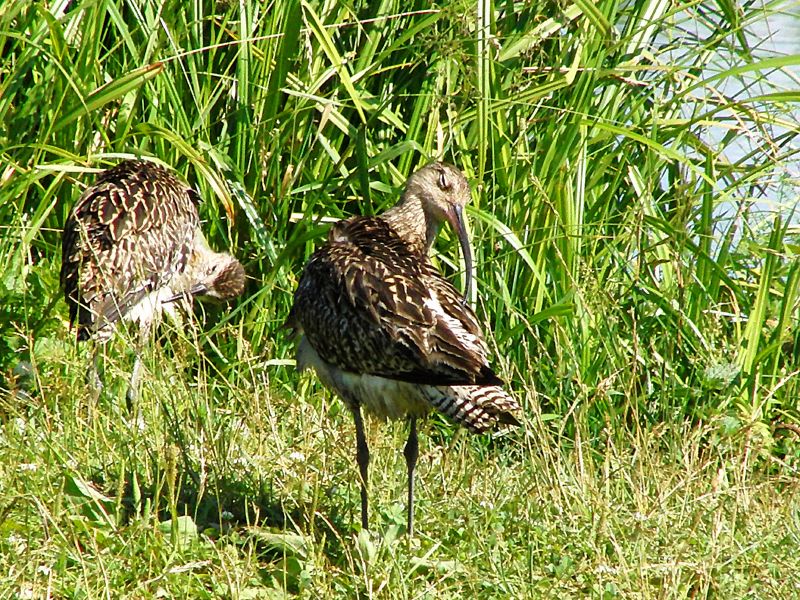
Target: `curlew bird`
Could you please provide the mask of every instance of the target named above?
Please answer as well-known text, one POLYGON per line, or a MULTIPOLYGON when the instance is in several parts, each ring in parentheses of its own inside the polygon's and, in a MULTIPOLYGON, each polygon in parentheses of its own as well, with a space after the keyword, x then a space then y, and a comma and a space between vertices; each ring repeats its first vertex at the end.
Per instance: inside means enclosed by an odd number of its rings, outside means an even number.
POLYGON ((458 233, 467 270, 466 290, 470 290, 471 257, 463 210, 470 197, 469 185, 461 172, 452 166, 435 161, 411 175, 398 204, 377 217, 356 216, 333 224, 326 243, 313 253, 301 276, 286 326, 301 334, 297 350, 297 369, 313 368, 324 385, 339 395, 354 415, 357 444, 356 456, 361 478, 362 528, 368 529, 368 499, 367 492, 369 452, 360 408, 383 419, 409 417, 410 429, 404 452, 408 473, 408 534, 414 536, 414 473, 418 455, 417 420, 434 409, 477 434, 501 424, 517 424, 518 403, 502 389, 502 382, 488 364, 488 352, 476 316, 458 292, 433 266, 427 257, 442 222, 447 220, 458 233))
MULTIPOLYGON (((77 324, 77 339, 104 342, 110 338, 118 322, 129 321, 139 324, 139 341, 127 396, 129 405, 136 396, 140 366, 139 353, 153 326, 165 312, 176 318, 175 306, 178 302, 188 308, 190 298, 195 296, 223 300, 239 296, 244 291, 245 273, 241 264, 229 254, 215 252, 210 249, 201 230, 197 208, 200 198, 196 191, 180 181, 168 170, 151 162, 128 160, 100 174, 96 182, 84 192, 73 208, 64 227, 60 279, 69 309, 70 325, 77 324)), ((97 347, 90 369, 97 390, 101 387, 95 368, 97 347)))

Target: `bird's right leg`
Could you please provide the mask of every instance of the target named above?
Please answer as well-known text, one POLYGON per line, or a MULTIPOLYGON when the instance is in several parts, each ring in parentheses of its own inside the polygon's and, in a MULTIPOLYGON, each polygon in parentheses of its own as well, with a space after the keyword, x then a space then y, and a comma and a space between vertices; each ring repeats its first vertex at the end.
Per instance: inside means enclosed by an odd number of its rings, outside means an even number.
POLYGON ((414 532, 414 476, 419 453, 418 448, 418 439, 416 423, 416 416, 410 416, 409 435, 404 450, 404 454, 407 463, 408 481, 408 500, 407 531, 409 538, 413 538, 414 532))
POLYGON ((103 388, 103 383, 99 373, 100 353, 100 344, 92 340, 92 352, 86 374, 86 381, 91 391, 92 398, 96 401, 98 399, 103 388))
POLYGON ((137 419, 141 416, 139 413, 139 390, 142 366, 142 354, 146 345, 149 340, 151 328, 151 323, 148 321, 140 324, 137 340, 135 344, 135 359, 126 393, 126 403, 129 414, 137 419))
POLYGON ((368 476, 369 450, 365 434, 363 420, 359 406, 354 406, 353 411, 355 424, 357 443, 357 451, 356 456, 361 478, 361 501, 362 523, 362 529, 369 529, 368 522, 368 497, 367 492, 368 476))

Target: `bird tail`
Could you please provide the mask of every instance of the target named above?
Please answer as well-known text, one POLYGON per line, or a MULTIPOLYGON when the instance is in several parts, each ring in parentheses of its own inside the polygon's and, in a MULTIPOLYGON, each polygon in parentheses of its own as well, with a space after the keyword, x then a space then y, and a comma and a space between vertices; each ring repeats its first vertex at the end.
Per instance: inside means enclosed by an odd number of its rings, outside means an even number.
POLYGON ((520 404, 499 386, 485 386, 465 385, 463 386, 420 386, 426 398, 436 410, 475 433, 481 433, 493 428, 498 424, 520 425, 519 421, 514 414, 520 412, 520 404))

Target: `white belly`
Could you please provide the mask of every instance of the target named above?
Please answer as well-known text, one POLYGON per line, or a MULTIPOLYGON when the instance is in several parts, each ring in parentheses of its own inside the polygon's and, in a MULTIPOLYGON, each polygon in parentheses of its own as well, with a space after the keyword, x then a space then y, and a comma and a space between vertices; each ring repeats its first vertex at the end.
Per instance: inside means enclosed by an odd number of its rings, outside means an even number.
MULTIPOLYGON (((177 294, 169 287, 165 286, 148 294, 123 314, 120 321, 133 323, 137 325, 141 331, 148 333, 161 322, 162 317, 166 314, 177 323, 180 324, 179 305, 187 311, 192 308, 182 299, 170 302, 165 301, 177 294)), ((92 334, 98 342, 107 342, 112 336, 117 328, 118 322, 110 323, 104 320, 98 325, 94 325, 99 328, 92 334)))
POLYGON ((170 288, 165 286, 148 294, 139 302, 125 315, 124 319, 137 324, 141 327, 147 327, 153 322, 157 323, 161 320, 162 314, 167 313, 171 318, 175 318, 175 306, 178 302, 166 302, 167 299, 176 295, 170 288))
POLYGON ((420 385, 372 375, 358 374, 344 371, 323 361, 303 336, 298 348, 297 355, 297 368, 301 370, 313 368, 324 385, 338 394, 348 405, 351 409, 360 406, 373 415, 383 419, 400 419, 410 416, 423 416, 430 412, 431 407, 420 385))

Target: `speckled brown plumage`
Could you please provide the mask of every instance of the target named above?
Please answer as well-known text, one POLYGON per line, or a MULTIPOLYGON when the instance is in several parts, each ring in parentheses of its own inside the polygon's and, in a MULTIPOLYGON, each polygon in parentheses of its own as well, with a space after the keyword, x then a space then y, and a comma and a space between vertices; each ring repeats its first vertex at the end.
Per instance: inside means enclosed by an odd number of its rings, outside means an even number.
POLYGON ((518 424, 514 415, 519 409, 517 402, 502 389, 502 383, 488 363, 488 352, 475 314, 452 285, 432 266, 427 255, 443 219, 448 221, 457 229, 467 265, 472 264, 461 211, 471 195, 465 178, 455 167, 435 162, 411 176, 399 204, 377 217, 354 217, 333 225, 326 243, 314 253, 305 268, 297 288, 287 324, 302 334, 298 349, 298 368, 313 367, 324 384, 341 396, 356 418, 359 464, 362 476, 362 526, 367 527, 366 470, 368 455, 360 413, 361 406, 380 417, 411 417, 411 431, 406 449, 409 472, 409 531, 413 531, 413 472, 416 459, 416 417, 435 409, 474 432, 486 431, 499 423, 518 424))
POLYGON ((197 209, 199 197, 195 191, 181 182, 168 170, 148 161, 125 161, 103 172, 94 184, 86 190, 71 211, 63 232, 61 282, 69 309, 71 323, 77 323, 77 337, 81 340, 94 336, 106 340, 118 320, 130 317, 147 324, 170 298, 183 293, 206 295, 223 299, 240 295, 244 287, 244 272, 239 262, 229 255, 210 251, 202 234, 197 209), (149 306, 141 306, 147 299, 149 306))
MULTIPOLYGON (((195 191, 180 181, 169 171, 151 162, 138 160, 123 162, 101 173, 96 182, 85 191, 72 209, 63 231, 60 279, 69 308, 70 324, 77 325, 77 340, 93 339, 102 342, 110 338, 117 323, 126 320, 139 324, 139 348, 145 341, 153 325, 164 311, 175 315, 176 302, 187 306, 190 297, 206 297, 222 300, 238 297, 244 290, 245 274, 241 264, 232 255, 211 251, 201 231, 197 207, 200 199, 195 191)), ((129 403, 135 400, 140 364, 138 352, 128 391, 129 403)), ((96 391, 102 386, 93 363, 89 373, 96 391)))

